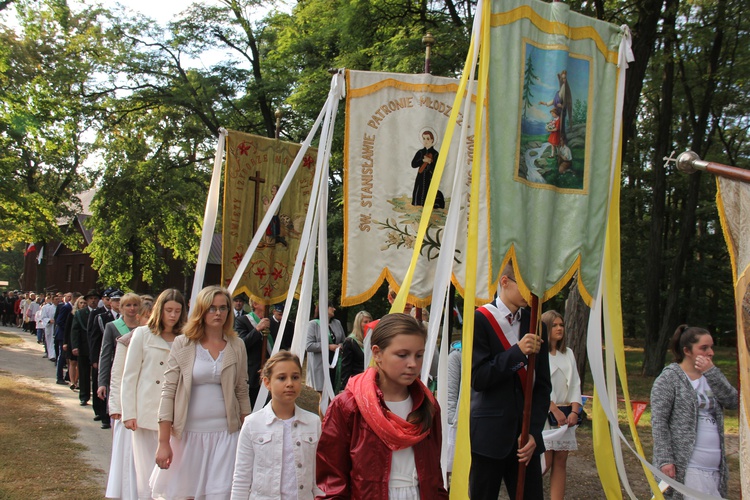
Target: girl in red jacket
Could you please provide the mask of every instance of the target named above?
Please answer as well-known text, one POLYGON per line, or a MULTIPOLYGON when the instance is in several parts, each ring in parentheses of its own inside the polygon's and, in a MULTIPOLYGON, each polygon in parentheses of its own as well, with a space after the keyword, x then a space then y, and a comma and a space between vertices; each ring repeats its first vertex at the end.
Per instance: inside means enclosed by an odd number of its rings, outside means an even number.
POLYGON ((387 499, 426 499, 447 498, 440 466, 441 436, 439 408, 431 393, 419 379, 426 339, 426 330, 417 320, 406 314, 390 314, 381 319, 372 334, 371 344, 374 364, 363 373, 351 378, 345 390, 335 398, 327 410, 317 451, 316 472, 318 486, 325 494, 319 498, 387 499))

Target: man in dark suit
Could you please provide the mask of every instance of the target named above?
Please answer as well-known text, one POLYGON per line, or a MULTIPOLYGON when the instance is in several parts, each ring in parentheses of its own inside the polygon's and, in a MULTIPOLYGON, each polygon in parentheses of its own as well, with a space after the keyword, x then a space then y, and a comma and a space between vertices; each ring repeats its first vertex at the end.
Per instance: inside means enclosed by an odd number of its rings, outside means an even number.
POLYGON ((540 456, 544 450, 542 432, 549 408, 551 387, 548 351, 541 337, 524 332, 530 332, 530 315, 516 282, 512 264, 507 264, 498 283, 499 295, 493 302, 478 309, 475 313, 471 390, 470 432, 472 461, 470 476, 470 496, 472 500, 487 499, 496 500, 503 480, 510 498, 515 498, 519 462, 527 466, 524 487, 524 498, 543 500, 543 494, 540 456), (529 438, 525 446, 519 447, 524 405, 524 388, 528 358, 531 353, 537 353, 532 394, 531 423, 529 438))
POLYGON ((73 323, 71 327, 71 344, 72 354, 78 358, 79 380, 79 397, 81 406, 86 406, 91 397, 91 373, 90 354, 87 330, 89 318, 100 298, 100 294, 95 290, 90 290, 84 297, 88 305, 75 313, 73 319, 73 323))
MULTIPOLYGON (((276 304, 273 309, 270 325, 270 338, 273 339, 274 345, 278 340, 278 335, 283 317, 284 308, 284 304, 276 304)), ((290 350, 294 333, 294 323, 288 320, 287 320, 280 346, 280 350, 290 350)))
POLYGON ((240 316, 234 321, 235 329, 245 345, 247 353, 249 392, 251 404, 254 406, 260 387, 260 378, 259 371, 261 367, 263 344, 263 331, 269 332, 271 323, 269 319, 265 317, 265 306, 252 300, 253 309, 249 314, 240 316))
MULTIPOLYGON (((99 371, 98 361, 100 357, 102 343, 104 330, 107 324, 119 318, 119 302, 124 293, 118 289, 110 288, 104 291, 103 298, 104 305, 98 308, 90 314, 88 325, 88 336, 91 364, 91 375, 93 387, 98 389, 99 371)), ((102 399, 98 397, 94 397, 92 403, 93 410, 95 414, 94 421, 102 421, 102 429, 110 429, 110 420, 108 412, 106 399, 102 399)))

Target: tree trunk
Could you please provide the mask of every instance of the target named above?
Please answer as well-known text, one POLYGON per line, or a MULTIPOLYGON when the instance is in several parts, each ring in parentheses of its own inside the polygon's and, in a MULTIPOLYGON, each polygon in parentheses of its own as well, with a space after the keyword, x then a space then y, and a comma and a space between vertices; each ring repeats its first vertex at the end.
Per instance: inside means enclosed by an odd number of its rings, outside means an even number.
MULTIPOLYGON (((696 214, 702 178, 701 171, 691 174, 687 194, 682 205, 680 231, 677 243, 677 251, 672 267, 665 309, 662 315, 656 344, 649 347, 648 338, 644 355, 643 370, 644 375, 656 376, 661 372, 670 338, 678 324, 683 322, 679 317, 678 304, 683 293, 683 286, 687 279, 685 272, 688 263, 693 257, 692 241, 696 228, 696 214)), ((691 149, 705 156, 712 134, 707 133, 720 60, 724 37, 723 25, 726 9, 726 0, 719 0, 717 9, 715 35, 708 57, 705 81, 705 91, 698 106, 693 93, 694 89, 689 86, 684 69, 681 73, 689 112, 688 118, 692 126, 692 134, 691 149)))
POLYGON ((581 381, 581 386, 583 386, 587 364, 587 351, 586 347, 587 331, 590 310, 581 297, 578 287, 578 275, 571 281, 570 290, 565 306, 565 334, 567 338, 567 347, 571 349, 575 357, 578 371, 581 381))
POLYGON ((670 286, 656 341, 649 349, 648 342, 644 354, 643 375, 656 376, 662 371, 667 351, 671 337, 678 323, 682 323, 678 319, 678 303, 683 292, 683 284, 685 280, 685 270, 687 262, 692 254, 691 240, 694 234, 697 203, 700 191, 701 171, 692 174, 688 194, 683 205, 682 219, 678 249, 670 277, 670 286))
POLYGON ((657 375, 663 365, 664 352, 660 342, 660 328, 663 317, 661 291, 662 293, 662 274, 664 263, 664 252, 667 184, 666 171, 662 158, 669 155, 672 143, 671 134, 671 126, 673 115, 673 97, 675 74, 675 65, 673 56, 675 45, 675 24, 679 0, 667 0, 664 22, 665 39, 664 44, 664 53, 668 55, 664 68, 661 90, 661 99, 656 136, 656 144, 652 161, 652 193, 650 233, 645 290, 645 345, 642 372, 649 373, 659 364, 657 375))
POLYGON ((632 49, 635 60, 629 65, 626 77, 625 96, 623 110, 623 133, 622 150, 624 158, 629 141, 635 134, 635 122, 641 99, 641 95, 646 73, 658 34, 658 26, 661 15, 663 0, 648 0, 638 3, 638 17, 633 29, 632 49))

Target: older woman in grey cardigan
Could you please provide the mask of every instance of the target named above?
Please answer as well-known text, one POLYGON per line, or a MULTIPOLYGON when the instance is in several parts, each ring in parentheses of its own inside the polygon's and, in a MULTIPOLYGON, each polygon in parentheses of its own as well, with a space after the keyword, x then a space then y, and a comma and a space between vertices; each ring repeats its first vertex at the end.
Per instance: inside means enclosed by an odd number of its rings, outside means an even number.
MULTIPOLYGON (((724 440, 724 409, 734 409, 738 407, 737 391, 713 363, 713 341, 709 332, 702 328, 681 325, 674 334, 670 344, 676 361, 666 367, 654 383, 651 394, 652 414, 651 418, 654 447, 654 464, 665 474, 693 489, 717 496, 726 497, 728 477, 724 440)), ((684 498, 681 493, 671 490, 664 496, 674 499, 684 498)))

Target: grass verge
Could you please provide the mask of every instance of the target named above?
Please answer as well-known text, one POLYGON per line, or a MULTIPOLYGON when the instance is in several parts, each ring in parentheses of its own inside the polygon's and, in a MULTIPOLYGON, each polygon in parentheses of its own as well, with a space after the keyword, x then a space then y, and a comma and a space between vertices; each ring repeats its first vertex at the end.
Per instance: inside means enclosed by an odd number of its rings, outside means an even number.
POLYGON ((17 335, 5 333, 0 333, 0 347, 14 345, 23 343, 23 339, 17 335))
POLYGON ((51 395, 36 388, 19 382, 6 372, 0 372, 0 461, 0 500, 41 499, 76 499, 85 500, 102 498, 100 487, 92 482, 91 477, 95 472, 87 464, 82 455, 84 447, 73 440, 78 430, 64 419, 61 408, 55 402, 51 395))

